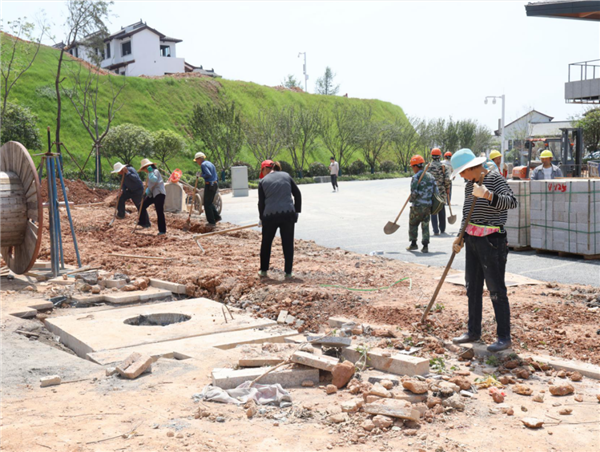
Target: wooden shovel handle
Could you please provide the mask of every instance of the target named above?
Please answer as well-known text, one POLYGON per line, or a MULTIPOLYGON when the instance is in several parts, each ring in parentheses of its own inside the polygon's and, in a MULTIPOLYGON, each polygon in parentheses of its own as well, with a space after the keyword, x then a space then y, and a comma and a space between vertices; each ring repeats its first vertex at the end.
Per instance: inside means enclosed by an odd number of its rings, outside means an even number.
POLYGON ((192 200, 190 207, 189 214, 187 222, 189 224, 191 221, 192 210, 193 210, 195 200, 197 191, 198 180, 199 178, 197 175, 196 178, 194 188, 194 192, 192 200))
MULTIPOLYGON (((439 293, 456 255, 456 253, 453 249, 451 256, 447 265, 441 277, 434 293, 426 309, 421 318, 421 323, 425 323, 426 318, 432 307, 439 293)), ((466 219, 461 228, 458 238, 461 242, 464 236, 466 227, 470 220, 477 200, 473 195, 473 201, 466 219)), ((483 183, 483 174, 482 174, 479 181, 480 185, 483 183)))
POLYGON ((249 225, 236 227, 219 231, 216 231, 202 234, 194 235, 193 238, 196 239, 213 235, 217 235, 241 230, 259 226, 258 222, 257 224, 251 224, 249 225))
MULTIPOLYGON (((116 218, 118 206, 120 199, 122 196, 123 187, 125 174, 123 174, 122 177, 120 188, 120 193, 118 198, 117 199, 117 204, 116 204, 114 213, 113 218, 113 222, 115 218, 116 218)), ((112 225, 112 220, 111 223, 112 225)))
POLYGON ((144 189, 142 198, 138 214, 138 218, 133 230, 132 231, 133 234, 137 228, 139 222, 141 217, 141 213, 143 208, 144 201, 145 201, 147 185, 147 180, 146 183, 144 185, 144 189))
MULTIPOLYGON (((410 195, 409 195, 401 210, 395 220, 394 223, 395 224, 397 223, 403 211, 409 202, 410 200, 410 195)), ((430 163, 428 163, 424 169, 423 172, 419 178, 418 183, 419 185, 427 170, 430 165, 430 163)))

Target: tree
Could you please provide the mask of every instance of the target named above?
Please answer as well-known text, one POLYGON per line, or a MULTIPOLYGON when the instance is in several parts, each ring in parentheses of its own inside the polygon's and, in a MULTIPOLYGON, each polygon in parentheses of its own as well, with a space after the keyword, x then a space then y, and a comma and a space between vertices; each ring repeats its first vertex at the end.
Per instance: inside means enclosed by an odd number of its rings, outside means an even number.
POLYGON ((391 146, 399 166, 403 171, 407 171, 410 160, 420 140, 420 137, 417 132, 422 121, 415 117, 410 117, 405 120, 399 116, 394 123, 394 134, 392 135, 391 146))
POLYGON ((340 85, 334 85, 334 79, 337 74, 334 74, 328 65, 323 76, 317 79, 316 84, 316 88, 315 90, 316 94, 331 95, 335 95, 338 93, 340 85))
POLYGON ((168 130, 160 130, 152 134, 153 145, 151 154, 153 159, 159 162, 165 166, 170 173, 171 171, 167 163, 170 160, 175 157, 188 157, 188 153, 186 149, 185 141, 177 134, 168 130))
POLYGON ((245 141, 245 137, 242 125, 242 117, 236 106, 235 101, 230 103, 225 102, 214 105, 209 103, 205 105, 198 104, 194 106, 189 122, 189 126, 194 139, 202 142, 204 147, 209 153, 212 160, 220 169, 224 179, 225 172, 236 159, 245 141))
POLYGON ((283 86, 289 89, 296 88, 301 88, 299 81, 296 79, 294 75, 290 74, 288 74, 284 80, 281 83, 283 86))
POLYGON ((313 153, 316 144, 316 140, 319 135, 321 126, 322 118, 319 107, 301 108, 297 108, 293 106, 283 108, 280 122, 284 146, 290 154, 294 168, 298 177, 303 177, 302 172, 306 163, 307 157, 313 153))
POLYGON ((380 157, 393 138, 394 129, 392 125, 383 121, 374 121, 372 115, 372 111, 371 107, 367 107, 360 112, 357 128, 357 132, 355 138, 357 147, 361 150, 365 161, 370 167, 371 173, 375 173, 375 169, 380 157))
POLYGON ((350 106, 346 103, 335 105, 332 116, 323 116, 321 123, 320 134, 324 144, 331 154, 338 162, 341 167, 347 166, 354 150, 356 149, 356 135, 358 127, 358 108, 350 106))
POLYGON ((600 108, 589 108, 576 123, 576 126, 583 128, 583 136, 585 145, 588 152, 593 152, 597 150, 600 144, 600 108))
POLYGON ((98 69, 89 66, 87 71, 83 71, 83 65, 76 63, 70 70, 70 79, 72 83, 72 88, 67 89, 63 86, 63 91, 73 106, 79 117, 82 124, 93 141, 92 149, 81 169, 80 178, 88 162, 90 157, 95 150, 95 167, 96 183, 101 182, 101 147, 103 141, 110 129, 111 124, 117 112, 123 107, 124 103, 117 105, 117 100, 125 85, 125 80, 117 86, 113 83, 114 76, 105 77, 102 85, 108 85, 110 96, 107 106, 106 115, 102 125, 100 118, 103 108, 99 99, 100 87, 100 73, 98 69))
POLYGON ((274 160, 284 146, 281 125, 281 113, 279 109, 275 107, 267 109, 261 109, 253 120, 244 121, 244 131, 247 145, 258 162, 269 159, 274 160))
POLYGON ((152 154, 153 150, 153 144, 152 135, 143 127, 132 124, 124 124, 113 128, 107 133, 104 144, 104 149, 107 156, 116 158, 124 164, 131 164, 134 158, 138 156, 146 157, 152 154))
POLYGON ((61 93, 60 86, 63 81, 61 71, 65 52, 83 38, 93 35, 107 35, 108 31, 104 21, 108 18, 110 5, 114 2, 103 0, 69 0, 67 4, 67 14, 65 25, 67 32, 64 44, 59 55, 57 72, 55 80, 55 89, 57 97, 57 119, 55 139, 57 152, 61 154, 60 128, 61 126, 62 108, 61 93))
POLYGON ((8 102, 5 107, 4 116, 0 130, 0 143, 3 144, 9 141, 18 141, 29 149, 42 150, 42 144, 39 131, 37 127, 37 116, 31 112, 28 108, 24 107, 8 102))
POLYGON ((474 155, 478 155, 482 152, 484 152, 490 148, 492 139, 492 133, 490 129, 485 126, 477 124, 473 139, 471 150, 476 154, 474 155))
POLYGON ((26 22, 26 16, 12 21, 7 22, 8 28, 13 37, 9 37, 5 32, 1 34, 2 56, 0 60, 0 69, 1 81, 3 89, 0 116, 3 120, 10 92, 17 82, 23 75, 33 64, 36 58, 40 48, 42 39, 47 30, 45 23, 40 24, 40 31, 35 35, 35 25, 30 22, 26 22), (27 41, 33 42, 35 46, 31 46, 27 41))

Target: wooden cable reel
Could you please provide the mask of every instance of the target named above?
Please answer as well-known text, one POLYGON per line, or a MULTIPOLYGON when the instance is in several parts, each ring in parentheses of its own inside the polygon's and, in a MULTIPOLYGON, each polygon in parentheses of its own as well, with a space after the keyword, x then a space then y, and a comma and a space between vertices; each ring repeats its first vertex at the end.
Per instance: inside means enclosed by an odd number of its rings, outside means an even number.
POLYGON ((32 268, 37 258, 41 244, 43 221, 43 207, 40 188, 40 182, 35 165, 26 148, 20 143, 12 141, 3 145, 0 149, 0 246, 2 257, 12 271, 17 274, 24 274, 32 268))

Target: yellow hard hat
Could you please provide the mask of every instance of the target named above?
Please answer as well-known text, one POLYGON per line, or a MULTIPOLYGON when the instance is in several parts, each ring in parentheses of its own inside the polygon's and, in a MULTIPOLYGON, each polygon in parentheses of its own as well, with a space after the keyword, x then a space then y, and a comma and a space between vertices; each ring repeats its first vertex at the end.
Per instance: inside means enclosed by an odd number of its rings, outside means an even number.
POLYGON ((541 153, 540 158, 553 158, 553 155, 551 151, 549 150, 545 150, 541 153))
POLYGON ((489 155, 489 158, 492 160, 498 157, 501 157, 501 153, 500 152, 496 150, 492 150, 489 155))

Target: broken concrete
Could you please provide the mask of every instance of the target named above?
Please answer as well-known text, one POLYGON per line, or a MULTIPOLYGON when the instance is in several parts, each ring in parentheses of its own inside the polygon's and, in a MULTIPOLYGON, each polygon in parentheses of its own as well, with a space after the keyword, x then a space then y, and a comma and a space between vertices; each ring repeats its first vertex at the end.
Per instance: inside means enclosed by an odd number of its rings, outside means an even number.
POLYGON ((332 347, 343 348, 350 346, 352 342, 351 338, 344 337, 322 336, 323 337, 317 336, 309 336, 308 341, 316 345, 320 345, 328 347, 332 347))
POLYGON ((186 286, 182 284, 175 283, 152 278, 150 278, 150 285, 157 288, 167 290, 173 293, 185 295, 186 293, 186 286))
POLYGON ((364 407, 364 412, 375 415, 381 415, 411 420, 416 422, 420 419, 420 415, 419 411, 411 407, 406 407, 404 402, 392 399, 384 399, 380 402, 367 404, 364 407))
POLYGON ((143 373, 151 371, 151 365, 153 361, 152 357, 147 355, 142 355, 138 353, 133 353, 124 361, 115 367, 117 371, 122 377, 130 379, 134 379, 143 373))
POLYGON ((316 356, 313 354, 301 351, 298 351, 293 354, 291 358, 292 362, 299 364, 327 371, 332 372, 333 368, 339 363, 338 359, 328 356, 316 356))
MULTIPOLYGON (((426 375, 429 371, 429 360, 408 355, 398 354, 390 356, 384 356, 389 351, 374 350, 367 353, 369 366, 381 371, 390 372, 394 374, 411 376, 416 375, 426 375)), ((355 363, 361 358, 361 353, 357 350, 357 346, 351 346, 343 350, 342 355, 344 358, 355 363)))
MULTIPOLYGON (((260 379, 260 384, 274 384, 279 383, 283 388, 294 387, 301 387, 303 383, 308 380, 312 381, 316 386, 319 382, 319 369, 307 368, 302 366, 297 368, 287 369, 282 370, 278 369, 266 375, 260 379)), ((252 381, 266 372, 269 368, 261 368, 234 370, 230 369, 217 368, 212 371, 212 384, 223 389, 232 389, 247 381, 252 381)))
POLYGON ((42 377, 40 379, 40 387, 46 387, 50 386, 59 385, 61 384, 61 377, 57 375, 52 375, 54 376, 50 376, 42 377))

